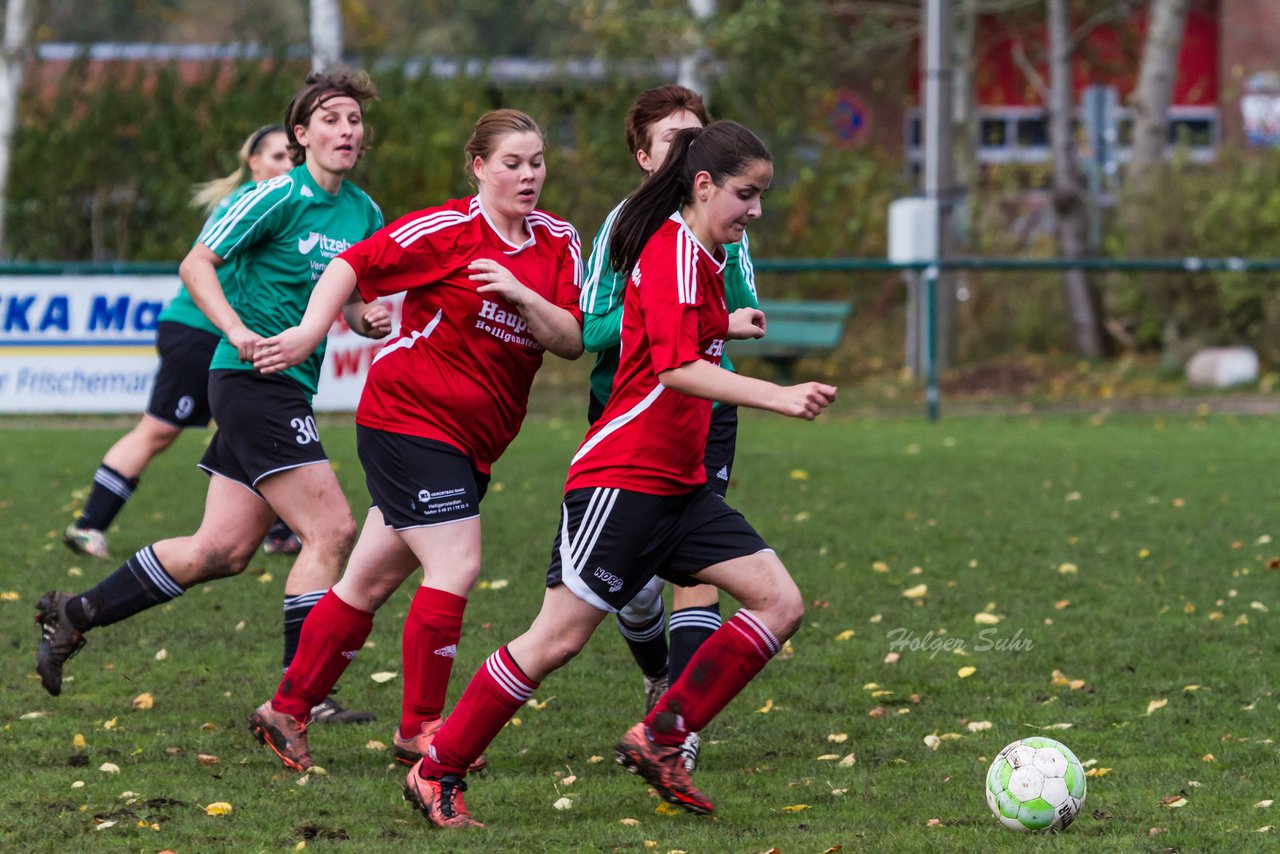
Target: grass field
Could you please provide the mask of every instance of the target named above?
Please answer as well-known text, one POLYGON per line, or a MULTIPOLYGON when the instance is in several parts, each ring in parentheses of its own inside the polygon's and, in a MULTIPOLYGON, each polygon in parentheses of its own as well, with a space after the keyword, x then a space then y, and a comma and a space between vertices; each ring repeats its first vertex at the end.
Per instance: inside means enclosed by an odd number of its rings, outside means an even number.
MULTIPOLYGON (((262 557, 241 578, 214 583, 128 622, 92 633, 60 698, 46 696, 34 675, 33 602, 47 588, 84 589, 114 567, 74 557, 56 541, 102 452, 122 429, 118 423, 25 422, 2 425, 0 589, 6 651, 0 706, 6 773, 0 783, 0 847, 7 851, 382 851, 406 848, 457 851, 815 852, 1273 850, 1280 828, 1280 760, 1277 750, 1277 629, 1280 533, 1271 467, 1278 442, 1276 419, 1213 415, 921 420, 843 418, 838 411, 813 425, 744 413, 732 499, 785 559, 810 603, 805 624, 784 652, 709 729, 698 779, 719 808, 714 818, 662 814, 642 784, 612 763, 610 747, 641 710, 640 677, 608 622, 576 662, 552 677, 490 749, 491 770, 473 780, 467 803, 487 828, 464 834, 433 832, 399 799, 401 774, 370 741, 390 743, 401 681, 374 682, 373 673, 398 670, 398 630, 412 591, 403 590, 381 612, 369 645, 345 676, 341 698, 380 715, 375 725, 312 729, 312 752, 328 773, 298 779, 253 742, 242 721, 271 692, 279 661, 280 597, 288 560, 262 557), (1033 838, 1000 829, 983 801, 984 770, 1003 744, 1036 732, 1065 741, 1093 771, 1084 812, 1067 834, 1033 838), (232 804, 230 815, 206 815, 215 801, 232 804), (145 691, 155 699, 149 710, 131 705, 145 691)), ((523 630, 538 607, 565 465, 582 432, 576 415, 534 418, 498 468, 485 506, 485 568, 468 613, 451 700, 491 649, 523 630)), ((195 432, 155 463, 110 538, 116 556, 197 525, 205 481, 191 466, 207 436, 195 432)), ((366 501, 351 428, 331 420, 322 433, 358 517, 366 501)))

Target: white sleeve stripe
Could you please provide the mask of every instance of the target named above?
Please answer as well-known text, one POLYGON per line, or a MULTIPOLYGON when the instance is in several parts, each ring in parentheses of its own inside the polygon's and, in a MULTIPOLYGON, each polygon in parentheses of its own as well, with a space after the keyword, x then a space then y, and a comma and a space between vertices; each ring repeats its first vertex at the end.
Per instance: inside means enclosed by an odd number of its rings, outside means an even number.
POLYGON ((569 240, 569 250, 574 262, 574 284, 581 289, 583 278, 583 265, 580 240, 576 229, 569 223, 540 211, 530 215, 528 219, 532 224, 544 227, 555 237, 569 240))
MULTIPOLYGON (((229 231, 246 216, 249 209, 263 197, 281 186, 292 187, 292 179, 286 174, 266 181, 241 196, 220 219, 199 236, 198 241, 212 250, 215 244, 224 239, 229 231)), ((272 209, 277 205, 272 205, 268 210, 272 209)))
POLYGON ((406 248, 422 237, 442 230, 449 227, 465 223, 471 220, 473 216, 454 211, 443 211, 417 218, 401 226, 391 233, 390 237, 401 246, 406 248))
POLYGON ((754 273, 754 267, 750 257, 749 251, 748 238, 744 231, 738 258, 739 266, 744 280, 753 298, 758 300, 758 296, 754 273))
POLYGON ((485 662, 485 666, 490 675, 500 687, 515 699, 522 701, 528 700, 535 690, 535 686, 531 686, 510 670, 502 659, 499 651, 495 651, 485 662))
MULTIPOLYGON (((584 312, 590 312, 601 287, 606 270, 604 266, 608 246, 616 220, 625 202, 618 205, 609 213, 592 243, 589 265, 584 274, 583 290, 580 299, 580 309, 584 312)), ((606 313, 614 307, 620 298, 618 288, 610 288, 607 298, 607 303, 602 313, 606 313)), ((625 282, 627 277, 620 275, 610 277, 611 284, 616 285, 625 282)))
POLYGON ((428 339, 441 320, 444 308, 440 308, 432 319, 422 331, 413 330, 409 336, 403 336, 394 342, 386 345, 374 356, 370 363, 372 365, 393 351, 413 347, 418 341, 428 339))
POLYGON ((579 461, 604 439, 638 417, 656 401, 666 388, 659 383, 646 397, 625 413, 612 420, 601 428, 592 438, 581 447, 571 460, 571 467, 579 461))

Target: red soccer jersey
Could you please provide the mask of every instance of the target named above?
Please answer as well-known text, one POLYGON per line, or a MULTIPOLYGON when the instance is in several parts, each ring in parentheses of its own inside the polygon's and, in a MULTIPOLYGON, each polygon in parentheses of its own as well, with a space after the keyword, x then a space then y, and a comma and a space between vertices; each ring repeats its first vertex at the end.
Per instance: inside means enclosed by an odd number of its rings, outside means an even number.
POLYGON ((724 300, 723 251, 713 254, 700 244, 677 212, 649 239, 629 280, 624 300, 620 361, 613 388, 604 412, 589 431, 571 462, 565 490, 594 486, 617 487, 643 493, 665 495, 686 492, 705 482, 704 459, 712 402, 667 389, 657 379, 661 373, 700 358, 719 366, 728 328, 728 315, 724 300))
POLYGON ((357 423, 372 428, 444 442, 465 452, 479 471, 487 473, 515 436, 525 415, 530 387, 545 350, 534 338, 518 310, 499 295, 477 293, 467 265, 486 257, 504 265, 520 282, 581 320, 578 304, 582 269, 579 236, 569 223, 537 209, 525 219, 531 238, 517 247, 495 232, 477 196, 407 215, 340 254, 356 271, 359 293, 366 300, 405 291, 399 337, 389 341, 372 362, 356 414, 357 423))

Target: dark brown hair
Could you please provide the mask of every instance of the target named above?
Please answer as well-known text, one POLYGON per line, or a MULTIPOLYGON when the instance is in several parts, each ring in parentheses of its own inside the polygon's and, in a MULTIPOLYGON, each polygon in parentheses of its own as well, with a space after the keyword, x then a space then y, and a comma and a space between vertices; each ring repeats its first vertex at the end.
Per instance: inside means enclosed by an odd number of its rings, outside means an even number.
POLYGON ((635 265, 646 243, 670 215, 692 201, 694 177, 701 172, 707 172, 716 186, 722 187, 728 178, 743 174, 752 163, 759 161, 772 162, 772 155, 762 141, 748 129, 733 121, 721 120, 702 128, 685 128, 676 133, 664 163, 626 202, 616 220, 609 243, 610 265, 617 273, 628 274, 635 265))
MULTIPOLYGON (((298 142, 295 135, 295 126, 308 126, 312 115, 324 102, 334 97, 346 96, 355 100, 359 105, 363 116, 365 102, 378 99, 378 93, 369 75, 363 71, 342 68, 327 72, 312 72, 306 78, 303 86, 294 96, 285 112, 284 125, 288 140, 289 159, 296 165, 304 164, 307 152, 298 142)), ((372 140, 372 129, 366 124, 360 153, 364 154, 372 140)))
POLYGON ((650 151, 653 142, 651 132, 652 126, 667 117, 685 110, 696 116, 704 127, 712 122, 700 95, 687 87, 672 84, 646 90, 637 97, 627 114, 625 124, 627 144, 633 156, 641 150, 650 151))

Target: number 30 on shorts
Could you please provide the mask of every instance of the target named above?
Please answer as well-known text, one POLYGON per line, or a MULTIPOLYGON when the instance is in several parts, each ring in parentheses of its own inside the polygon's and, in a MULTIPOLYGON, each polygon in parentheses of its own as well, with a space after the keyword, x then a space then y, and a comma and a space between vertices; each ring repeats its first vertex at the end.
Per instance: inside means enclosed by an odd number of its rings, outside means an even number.
POLYGON ((297 433, 295 440, 297 444, 305 446, 311 443, 320 441, 316 424, 313 416, 310 415, 304 418, 293 418, 290 423, 297 433))

